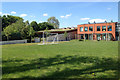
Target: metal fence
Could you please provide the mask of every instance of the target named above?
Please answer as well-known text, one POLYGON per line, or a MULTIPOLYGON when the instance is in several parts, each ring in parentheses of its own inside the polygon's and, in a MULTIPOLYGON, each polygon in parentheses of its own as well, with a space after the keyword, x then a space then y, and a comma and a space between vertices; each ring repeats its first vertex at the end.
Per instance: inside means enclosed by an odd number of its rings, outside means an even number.
POLYGON ((18 44, 23 43, 27 43, 27 40, 15 40, 11 41, 0 41, 0 45, 11 44, 18 44))

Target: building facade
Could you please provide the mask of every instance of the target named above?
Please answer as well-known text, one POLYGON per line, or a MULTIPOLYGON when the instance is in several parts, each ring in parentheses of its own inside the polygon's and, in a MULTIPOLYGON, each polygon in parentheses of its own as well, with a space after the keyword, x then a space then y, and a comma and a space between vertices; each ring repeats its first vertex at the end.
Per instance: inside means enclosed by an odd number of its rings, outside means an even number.
POLYGON ((90 24, 85 24, 77 25, 77 37, 80 39, 97 40, 119 40, 119 30, 118 32, 119 27, 117 22, 106 22, 104 23, 94 23, 92 24, 88 23, 90 24))

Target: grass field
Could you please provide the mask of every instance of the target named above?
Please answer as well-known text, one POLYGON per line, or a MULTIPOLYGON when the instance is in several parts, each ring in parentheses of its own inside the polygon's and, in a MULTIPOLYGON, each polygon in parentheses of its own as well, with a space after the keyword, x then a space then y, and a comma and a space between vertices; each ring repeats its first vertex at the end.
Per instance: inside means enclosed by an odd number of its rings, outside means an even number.
POLYGON ((118 76, 118 42, 116 41, 85 41, 72 40, 74 41, 59 43, 61 44, 47 45, 39 45, 32 43, 34 44, 21 44, 3 45, 2 48, 2 58, 3 66, 2 64, 3 74, 3 78, 117 78, 118 76))

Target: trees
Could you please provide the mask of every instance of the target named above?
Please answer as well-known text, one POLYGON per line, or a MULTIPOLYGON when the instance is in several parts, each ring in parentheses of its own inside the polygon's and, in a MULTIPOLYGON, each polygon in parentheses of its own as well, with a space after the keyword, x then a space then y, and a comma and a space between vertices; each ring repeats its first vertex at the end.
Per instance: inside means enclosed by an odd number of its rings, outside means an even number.
POLYGON ((6 15, 8 16, 4 15, 0 18, 2 18, 2 32, 3 30, 3 29, 9 25, 11 25, 11 24, 16 22, 17 21, 21 19, 22 20, 24 19, 16 16, 8 15, 6 15))
POLYGON ((28 20, 25 22, 25 26, 28 26, 29 25, 29 21, 28 20))
POLYGON ((2 41, 2 17, 0 15, 0 41, 2 41))
POLYGON ((31 28, 32 26, 35 31, 39 31, 40 29, 36 21, 32 21, 30 24, 31 28))
POLYGON ((25 35, 21 33, 23 33, 24 25, 22 18, 21 20, 17 21, 17 22, 12 24, 8 26, 4 29, 5 37, 6 35, 8 41, 11 36, 11 40, 13 38, 17 39, 21 39, 22 38, 21 35, 25 35))
POLYGON ((7 36, 6 38, 4 31, 1 31, 1 35, 2 41, 6 41, 7 40, 7 36))
POLYGON ((58 29, 59 27, 59 23, 58 18, 57 20, 54 16, 47 19, 49 20, 46 21, 49 21, 47 22, 53 25, 55 29, 58 29))
POLYGON ((34 29, 32 29, 34 28, 30 26, 29 21, 26 21, 25 23, 25 27, 23 29, 22 34, 22 38, 27 39, 29 38, 30 40, 31 43, 31 38, 35 33, 34 29))
POLYGON ((8 20, 7 16, 4 15, 2 18, 2 30, 10 24, 8 20))
POLYGON ((65 30, 64 35, 64 36, 67 41, 67 35, 68 35, 66 31, 65 30))
POLYGON ((8 38, 15 39, 25 39, 30 38, 31 40, 31 36, 33 36, 35 32, 33 29, 34 28, 30 26, 28 21, 27 20, 24 24, 23 20, 18 20, 17 22, 12 24, 8 26, 4 29, 4 33, 7 38, 8 41, 10 39, 8 38))
POLYGON ((22 18, 15 16, 8 15, 6 16, 7 15, 1 16, 0 15, 0 19, 3 19, 0 21, 2 24, 2 33, 5 33, 2 35, 4 38, 5 41, 7 37, 7 40, 11 40, 22 39, 31 39, 31 37, 36 36, 35 33, 35 31, 46 30, 46 29, 48 30, 56 28, 60 27, 59 26, 59 21, 54 17, 49 18, 48 21, 49 22, 45 22, 37 24, 37 23, 36 21, 32 21, 30 24, 29 21, 23 22, 23 18, 22 18))
MULTIPOLYGON (((37 24, 37 22, 36 21, 32 21, 30 24, 31 28, 32 26, 35 31, 45 30, 46 28, 50 29, 54 29, 53 25, 47 22, 45 22, 37 24)), ((27 24, 27 22, 24 23, 27 24)))
POLYGON ((44 23, 39 23, 38 25, 40 29, 41 30, 45 30, 47 27, 48 31, 50 29, 54 29, 53 25, 52 25, 47 22, 42 22, 44 23))
POLYGON ((4 29, 4 33, 7 38, 8 41, 9 39, 9 37, 12 33, 12 27, 9 26, 4 29))

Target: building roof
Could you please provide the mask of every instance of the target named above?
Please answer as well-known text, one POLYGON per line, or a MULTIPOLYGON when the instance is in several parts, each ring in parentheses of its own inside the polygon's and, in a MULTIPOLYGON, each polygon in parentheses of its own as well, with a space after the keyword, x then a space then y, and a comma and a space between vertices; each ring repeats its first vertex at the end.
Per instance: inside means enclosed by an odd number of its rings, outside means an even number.
MULTIPOLYGON (((101 24, 105 24, 105 22, 100 22, 102 23, 92 23, 89 24, 101 24)), ((88 23, 86 24, 77 24, 80 25, 88 25, 89 23, 88 23)), ((118 23, 116 22, 106 22, 109 23, 118 23)))

